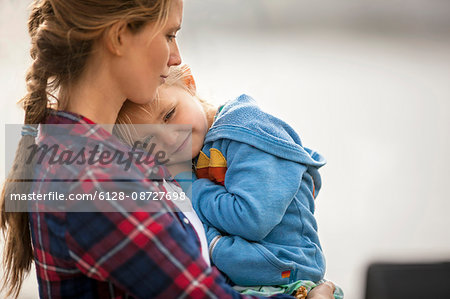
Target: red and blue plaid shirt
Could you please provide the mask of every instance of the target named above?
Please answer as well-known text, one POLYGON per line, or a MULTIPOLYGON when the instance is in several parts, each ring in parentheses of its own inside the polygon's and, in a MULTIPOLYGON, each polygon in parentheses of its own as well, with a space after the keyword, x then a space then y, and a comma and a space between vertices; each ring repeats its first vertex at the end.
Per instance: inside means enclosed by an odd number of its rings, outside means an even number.
MULTIPOLYGON (((169 207, 162 204, 159 212, 128 212, 118 206, 117 212, 29 212, 29 216, 40 297, 45 298, 232 298, 247 297, 236 292, 226 283, 224 278, 216 268, 207 266, 200 253, 200 244, 195 231, 181 212, 171 212, 169 207)), ((32 192, 43 193, 57 190, 72 193, 88 193, 100 189, 104 191, 165 191, 157 179, 146 179, 151 165, 134 165, 125 173, 122 166, 112 164, 103 166, 98 165, 90 166, 74 164, 70 165, 49 165, 44 162, 36 167, 32 192), (60 184, 60 179, 71 175, 76 178, 68 184, 60 184), (125 176, 128 180, 116 179, 125 176), (71 190, 60 190, 64 186, 71 190)), ((78 124, 72 130, 61 135, 55 134, 47 135, 41 131, 38 142, 59 144, 61 151, 73 144, 89 149, 100 143, 106 148, 130 150, 113 136, 86 118, 66 112, 54 112, 48 119, 48 124, 78 124)), ((157 174, 160 178, 166 176, 165 170, 161 166, 157 174)))

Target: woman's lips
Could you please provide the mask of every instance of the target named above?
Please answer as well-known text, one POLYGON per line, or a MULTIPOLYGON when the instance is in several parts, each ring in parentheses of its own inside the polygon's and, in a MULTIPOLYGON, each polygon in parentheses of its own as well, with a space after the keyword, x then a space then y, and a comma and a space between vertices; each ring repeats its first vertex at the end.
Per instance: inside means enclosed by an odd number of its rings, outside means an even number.
POLYGON ((162 75, 160 76, 161 80, 161 84, 164 84, 166 80, 168 77, 168 75, 162 75))

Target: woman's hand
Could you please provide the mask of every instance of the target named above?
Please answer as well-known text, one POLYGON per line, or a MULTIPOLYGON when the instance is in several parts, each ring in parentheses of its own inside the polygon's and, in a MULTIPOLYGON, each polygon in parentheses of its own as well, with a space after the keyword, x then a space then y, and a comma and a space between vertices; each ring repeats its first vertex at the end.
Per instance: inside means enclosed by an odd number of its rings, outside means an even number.
POLYGON ((314 288, 308 293, 307 298, 308 299, 334 299, 333 292, 334 294, 335 288, 335 287, 333 283, 329 281, 327 281, 323 283, 314 288))

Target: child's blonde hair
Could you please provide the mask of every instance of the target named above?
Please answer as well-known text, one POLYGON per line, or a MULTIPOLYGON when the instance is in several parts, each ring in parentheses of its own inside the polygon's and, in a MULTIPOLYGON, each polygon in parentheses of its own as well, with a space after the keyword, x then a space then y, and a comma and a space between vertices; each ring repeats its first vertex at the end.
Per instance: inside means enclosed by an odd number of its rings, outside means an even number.
MULTIPOLYGON (((158 92, 156 98, 152 101, 146 104, 137 104, 127 100, 123 105, 119 112, 113 132, 116 135, 125 142, 131 145, 134 143, 132 131, 136 129, 131 125, 136 124, 133 120, 133 114, 141 112, 147 115, 151 116, 154 110, 158 108, 159 102, 159 96, 158 92)), ((200 98, 197 93, 196 86, 190 67, 185 64, 178 66, 172 66, 166 79, 164 84, 159 87, 161 88, 174 87, 178 87, 183 89, 189 93, 199 101, 208 119, 210 113, 216 113, 212 112, 215 105, 213 105, 200 98)))

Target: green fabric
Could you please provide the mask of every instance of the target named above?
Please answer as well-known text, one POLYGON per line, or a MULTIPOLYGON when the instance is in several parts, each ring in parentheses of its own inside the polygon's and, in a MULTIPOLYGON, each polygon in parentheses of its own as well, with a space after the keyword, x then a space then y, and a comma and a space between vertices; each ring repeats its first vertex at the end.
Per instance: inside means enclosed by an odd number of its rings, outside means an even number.
POLYGON ((219 106, 214 117, 214 119, 215 121, 221 111, 224 107, 226 105, 222 105, 220 106, 219 106))
MULTIPOLYGON (((275 286, 256 286, 252 287, 234 286, 233 288, 239 292, 246 295, 250 295, 267 297, 278 294, 293 294, 296 290, 302 286, 306 288, 308 292, 318 285, 324 282, 324 279, 316 283, 306 280, 300 280, 290 284, 275 286)), ((339 287, 337 285, 334 294, 334 299, 343 299, 344 297, 343 290, 339 287)))

